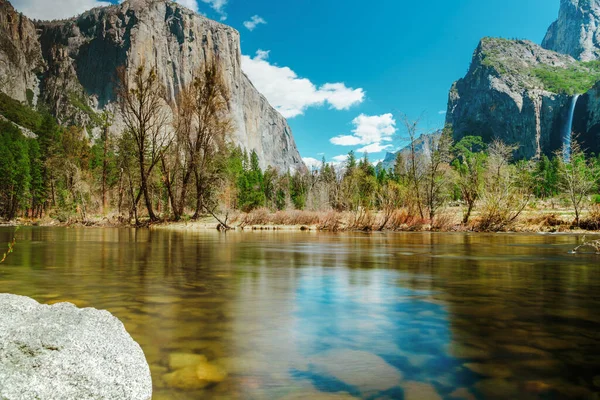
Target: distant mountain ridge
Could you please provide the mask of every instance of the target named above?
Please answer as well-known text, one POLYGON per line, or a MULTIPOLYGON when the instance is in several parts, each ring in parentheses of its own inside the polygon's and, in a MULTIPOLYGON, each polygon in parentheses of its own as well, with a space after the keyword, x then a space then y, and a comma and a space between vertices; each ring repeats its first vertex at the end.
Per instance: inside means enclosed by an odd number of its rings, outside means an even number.
MULTIPOLYGON (((441 135, 442 131, 439 130, 432 133, 419 135, 419 137, 415 139, 415 152, 420 154, 427 150, 429 144, 433 141, 437 141, 441 135)), ((406 158, 410 153, 411 145, 410 143, 404 147, 396 152, 387 152, 385 158, 381 163, 381 167, 388 171, 393 171, 395 166, 396 161, 398 154, 403 154, 406 158)))
MULTIPOLYGON (((262 167, 273 166, 282 171, 305 169, 288 123, 256 89, 241 69, 240 36, 235 29, 208 19, 169 0, 129 0, 117 5, 96 8, 70 19, 58 21, 32 21, 16 11, 7 0, 0 1, 0 89, 15 99, 33 104, 41 101, 47 104, 61 122, 84 125, 92 128, 96 125, 95 112, 103 110, 115 111, 115 87, 117 67, 124 66, 130 74, 142 65, 155 67, 171 101, 183 87, 191 82, 196 71, 212 56, 219 60, 231 93, 230 109, 235 125, 233 141, 249 151, 256 150, 262 167)), ((113 129, 117 134, 124 127, 117 117, 113 129)))

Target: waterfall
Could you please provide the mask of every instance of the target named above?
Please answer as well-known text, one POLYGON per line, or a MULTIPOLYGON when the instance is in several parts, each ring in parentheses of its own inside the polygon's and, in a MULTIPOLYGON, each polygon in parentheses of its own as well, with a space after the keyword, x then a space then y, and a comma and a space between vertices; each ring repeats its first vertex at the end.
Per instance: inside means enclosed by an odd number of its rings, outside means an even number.
POLYGON ((571 153, 571 148, 572 134, 574 114, 576 108, 577 102, 580 96, 581 95, 577 94, 572 98, 568 117, 567 122, 564 129, 563 136, 563 155, 565 160, 569 160, 571 153))

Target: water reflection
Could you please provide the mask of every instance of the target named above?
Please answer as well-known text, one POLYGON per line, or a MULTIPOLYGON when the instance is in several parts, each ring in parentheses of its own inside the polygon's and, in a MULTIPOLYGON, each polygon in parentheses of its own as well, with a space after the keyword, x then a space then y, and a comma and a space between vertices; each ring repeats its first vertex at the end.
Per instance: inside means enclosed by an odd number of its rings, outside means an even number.
MULTIPOLYGON (((26 228, 19 231, 17 247, 6 264, 0 266, 0 291, 27 295, 48 303, 66 300, 80 305, 108 309, 123 321, 134 338, 142 345, 152 370, 156 399, 238 398, 243 399, 364 398, 381 399, 452 399, 517 398, 530 399, 597 398, 600 391, 600 315, 600 275, 597 256, 567 254, 578 239, 568 236, 439 234, 354 234, 336 235, 301 233, 184 233, 121 229, 26 228)), ((1 228, 0 243, 10 240, 10 229, 1 228)))

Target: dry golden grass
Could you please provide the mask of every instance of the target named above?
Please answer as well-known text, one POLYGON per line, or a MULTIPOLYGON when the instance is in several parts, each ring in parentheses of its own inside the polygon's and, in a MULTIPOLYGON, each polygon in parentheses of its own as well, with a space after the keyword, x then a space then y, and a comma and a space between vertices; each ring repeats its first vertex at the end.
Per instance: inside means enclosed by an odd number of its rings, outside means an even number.
POLYGON ((235 216, 232 221, 242 227, 247 226, 270 225, 306 226, 313 226, 318 225, 325 219, 328 213, 324 212, 315 212, 294 210, 286 211, 279 211, 273 212, 266 208, 260 208, 248 213, 246 213, 235 216))
POLYGON ((385 228, 385 229, 397 231, 419 231, 424 230, 427 224, 427 221, 411 213, 409 213, 407 209, 400 209, 395 211, 392 215, 385 228))

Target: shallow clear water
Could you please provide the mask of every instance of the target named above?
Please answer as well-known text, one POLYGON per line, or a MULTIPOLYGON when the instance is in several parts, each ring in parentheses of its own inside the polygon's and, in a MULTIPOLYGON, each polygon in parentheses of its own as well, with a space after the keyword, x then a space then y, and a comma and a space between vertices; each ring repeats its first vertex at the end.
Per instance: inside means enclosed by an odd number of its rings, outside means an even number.
MULTIPOLYGON (((361 234, 176 232, 118 229, 21 228, 15 251, 0 268, 0 291, 26 295, 43 302, 71 301, 78 305, 107 309, 122 320, 133 337, 140 343, 152 368, 156 399, 448 399, 522 398, 531 399, 600 399, 600 256, 568 254, 578 241, 576 236, 452 234, 361 234), (205 355, 209 363, 227 371, 228 376, 221 382, 200 390, 193 382, 174 385, 166 376, 179 370, 173 366, 173 357, 193 359, 195 355, 205 355)), ((0 228, 0 243, 8 243, 13 229, 0 228)))

